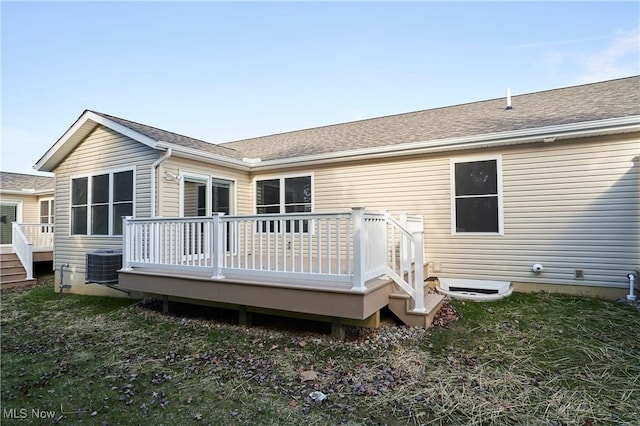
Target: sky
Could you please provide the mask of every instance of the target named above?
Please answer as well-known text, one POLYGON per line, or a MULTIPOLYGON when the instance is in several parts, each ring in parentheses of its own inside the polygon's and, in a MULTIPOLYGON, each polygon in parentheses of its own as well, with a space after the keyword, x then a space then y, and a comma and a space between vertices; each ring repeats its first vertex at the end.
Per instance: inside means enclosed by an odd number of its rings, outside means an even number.
POLYGON ((188 2, 58 2, 1 1, 1 123, 0 170, 37 174, 32 167, 87 108, 215 143, 356 120, 504 97, 508 87, 514 95, 640 74, 640 2, 618 2, 366 2, 222 2, 210 1, 188 2))

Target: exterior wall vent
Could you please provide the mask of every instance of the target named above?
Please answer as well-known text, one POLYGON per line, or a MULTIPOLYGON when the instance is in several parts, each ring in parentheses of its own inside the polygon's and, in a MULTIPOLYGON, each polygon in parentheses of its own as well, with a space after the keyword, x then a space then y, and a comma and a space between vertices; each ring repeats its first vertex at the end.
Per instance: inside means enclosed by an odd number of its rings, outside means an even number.
POLYGON ((118 275, 117 271, 122 267, 122 249, 101 249, 87 253, 86 258, 86 282, 88 283, 111 284, 118 283, 118 275))

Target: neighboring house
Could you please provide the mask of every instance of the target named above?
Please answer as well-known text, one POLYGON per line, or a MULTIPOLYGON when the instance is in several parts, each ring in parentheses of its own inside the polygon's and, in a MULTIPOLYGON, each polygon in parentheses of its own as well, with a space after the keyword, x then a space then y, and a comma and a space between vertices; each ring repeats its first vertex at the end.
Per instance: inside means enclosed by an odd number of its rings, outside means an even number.
POLYGON ((508 283, 522 290, 546 289, 613 297, 626 294, 628 274, 640 266, 639 234, 640 76, 515 96, 511 100, 497 99, 314 128, 216 145, 87 109, 37 163, 37 170, 56 173, 55 265, 58 275, 64 264, 64 285, 76 293, 115 294, 109 286, 87 283, 87 254, 95 250, 124 248, 123 270, 116 288, 162 296, 358 319, 371 316, 398 291, 371 280, 376 274, 406 282, 400 286, 422 312, 421 290, 414 280, 433 276, 453 287, 472 288, 508 283), (424 255, 425 273, 406 265, 424 255), (353 295, 375 295, 375 301, 355 301, 353 295), (340 305, 340 300, 359 308, 357 315, 340 305), (404 212, 410 215, 401 224, 396 221, 404 212), (533 264, 542 264, 543 271, 532 271, 533 264), (381 265, 399 260, 401 267, 381 265), (135 217, 123 225, 122 216, 135 217), (318 216, 333 211, 335 216, 318 216))
POLYGON ((33 262, 53 261, 54 188, 54 177, 6 172, 0 172, 0 249, 1 253, 0 268, 0 276, 3 286, 16 283, 33 278, 33 262))

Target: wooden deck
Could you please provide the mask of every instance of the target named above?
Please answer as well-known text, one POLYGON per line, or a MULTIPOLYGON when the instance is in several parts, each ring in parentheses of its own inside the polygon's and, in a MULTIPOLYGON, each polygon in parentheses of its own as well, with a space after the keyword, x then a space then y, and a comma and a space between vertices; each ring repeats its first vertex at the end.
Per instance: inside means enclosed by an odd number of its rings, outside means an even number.
POLYGON ((263 278, 259 279, 229 274, 223 279, 213 279, 204 271, 172 271, 150 268, 136 268, 130 271, 119 271, 119 282, 115 288, 163 300, 167 312, 169 301, 211 306, 239 311, 239 324, 250 324, 250 313, 258 313, 315 320, 332 323, 332 335, 339 338, 345 337, 342 325, 369 327, 378 327, 380 323, 380 310, 387 306, 401 321, 410 326, 429 328, 444 299, 442 295, 431 293, 424 294, 425 313, 413 312, 415 305, 410 297, 399 289, 392 279, 385 277, 367 280, 365 292, 355 292, 342 282, 309 279, 302 281, 263 278))
POLYGON ((363 321, 368 319, 389 303, 389 296, 396 290, 393 281, 387 278, 380 278, 367 281, 365 292, 353 292, 346 283, 307 279, 303 281, 261 278, 254 277, 250 279, 229 274, 223 279, 212 279, 206 272, 190 271, 171 271, 148 268, 136 268, 131 271, 119 271, 118 289, 135 292, 158 298, 165 296, 189 300, 193 303, 212 302, 237 306, 243 306, 314 315, 329 318, 342 318, 363 321))
POLYGON ((407 217, 398 222, 386 213, 365 212, 363 208, 354 208, 349 212, 271 214, 267 215, 192 217, 188 218, 125 218, 123 229, 123 267, 119 272, 118 289, 168 300, 179 300, 199 304, 215 304, 237 308, 241 313, 259 309, 279 313, 318 316, 329 320, 340 329, 339 325, 346 321, 377 325, 380 310, 387 305, 406 325, 428 327, 442 300, 439 296, 424 295, 424 260, 423 223, 421 217, 407 217))

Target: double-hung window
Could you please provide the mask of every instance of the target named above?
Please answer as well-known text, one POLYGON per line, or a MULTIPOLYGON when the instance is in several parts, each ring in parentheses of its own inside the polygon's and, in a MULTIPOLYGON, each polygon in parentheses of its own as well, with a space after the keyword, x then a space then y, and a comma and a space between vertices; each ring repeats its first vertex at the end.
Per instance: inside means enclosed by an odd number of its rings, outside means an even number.
MULTIPOLYGON (((308 212, 312 212, 312 179, 310 175, 305 176, 285 177, 260 180, 256 180, 256 213, 261 214, 295 213, 308 212)), ((303 222, 303 231, 307 232, 307 221, 303 222)), ((275 224, 271 221, 270 228, 271 232, 275 230, 275 224)), ((295 227, 295 231, 298 231, 298 222, 294 221, 295 227)), ((287 222, 287 231, 290 230, 289 220, 287 222)))
POLYGON ((43 225, 41 231, 44 233, 53 233, 54 215, 54 199, 40 199, 40 223, 43 225))
POLYGON ((91 176, 72 178, 71 187, 71 235, 122 235, 122 216, 133 216, 134 184, 134 174, 132 169, 123 171, 111 172, 91 176))
POLYGON ((452 217, 452 234, 472 233, 489 234, 503 234, 501 157, 491 157, 466 160, 451 160, 452 217))

